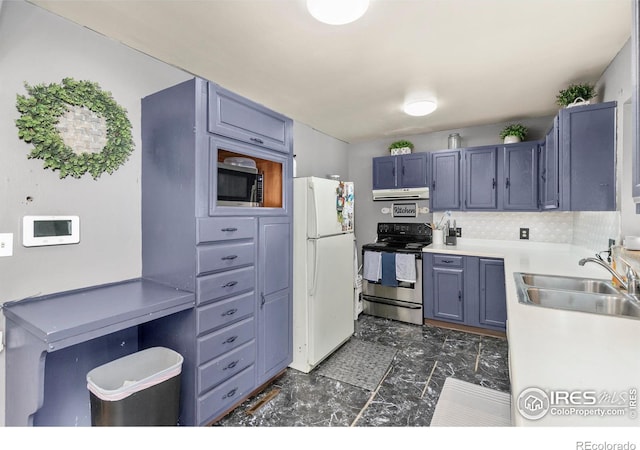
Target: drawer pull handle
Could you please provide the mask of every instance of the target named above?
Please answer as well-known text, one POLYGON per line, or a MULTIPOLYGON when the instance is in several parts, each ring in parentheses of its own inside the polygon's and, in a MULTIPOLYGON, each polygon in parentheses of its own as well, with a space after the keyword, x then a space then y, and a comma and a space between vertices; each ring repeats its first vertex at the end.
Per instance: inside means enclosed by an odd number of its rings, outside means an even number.
POLYGON ((220 259, 224 260, 233 260, 237 258, 239 256, 235 255, 227 255, 229 256, 225 256, 220 259))
POLYGON ((228 338, 223 342, 223 344, 232 343, 239 337, 237 336, 233 336, 228 338))
POLYGON ((234 314, 238 311, 237 308, 233 308, 221 314, 223 317, 226 316, 230 316, 234 314))
POLYGON ((232 369, 238 364, 239 360, 237 360, 230 363, 225 367, 224 366, 223 370, 232 369))
POLYGON ((262 140, 258 138, 253 137, 251 138, 250 139, 250 140, 259 144, 264 144, 263 140, 262 140))
POLYGON ((236 387, 230 391, 222 397, 223 399, 228 398, 230 398, 234 396, 235 395, 238 388, 236 387))
POLYGON ((443 263, 450 264, 454 262, 453 260, 442 260, 443 263))
POLYGON ((224 232, 234 232, 238 230, 236 227, 231 227, 229 228, 222 228, 221 231, 224 232))
POLYGON ((221 286, 221 287, 225 288, 227 287, 231 287, 235 286, 238 282, 236 281, 230 281, 221 286))

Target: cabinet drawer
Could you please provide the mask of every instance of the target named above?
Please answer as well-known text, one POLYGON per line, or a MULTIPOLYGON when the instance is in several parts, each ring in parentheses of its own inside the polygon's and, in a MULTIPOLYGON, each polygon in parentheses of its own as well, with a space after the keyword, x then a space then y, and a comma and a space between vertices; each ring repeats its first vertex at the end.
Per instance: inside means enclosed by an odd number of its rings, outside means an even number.
POLYGON ((463 256, 457 256, 437 254, 433 256, 433 266, 454 267, 463 267, 463 256))
POLYGON ((255 364, 246 369, 198 399, 197 408, 197 414, 199 419, 200 425, 204 425, 213 420, 222 413, 251 393, 255 387, 255 364))
POLYGON ((230 378, 255 362, 256 348, 255 340, 246 344, 208 363, 203 365, 198 368, 198 374, 199 392, 202 393, 217 385, 224 380, 230 378))
POLYGON ((254 238, 256 233, 256 219, 251 217, 224 217, 220 218, 199 218, 197 221, 197 243, 238 239, 243 239, 254 238))
POLYGON ((196 315, 197 319, 197 333, 200 335, 230 324, 246 317, 254 313, 255 297, 254 291, 235 297, 206 305, 197 309, 196 315))
POLYGON ((198 355, 198 362, 201 364, 211 360, 251 340, 255 337, 254 322, 253 318, 249 318, 223 329, 197 339, 198 355))
POLYGON ((216 274, 199 277, 196 280, 197 291, 196 296, 198 305, 209 301, 237 294, 253 289, 255 285, 255 268, 252 266, 244 268, 232 270, 216 274))
POLYGON ((288 127, 289 119, 254 102, 226 90, 210 82, 209 87, 209 131, 213 133, 218 134, 285 153, 289 153, 289 138, 290 128, 288 127))
POLYGON ((215 245, 197 246, 197 274, 222 270, 230 269, 247 265, 254 263, 255 255, 255 244, 252 242, 215 245))

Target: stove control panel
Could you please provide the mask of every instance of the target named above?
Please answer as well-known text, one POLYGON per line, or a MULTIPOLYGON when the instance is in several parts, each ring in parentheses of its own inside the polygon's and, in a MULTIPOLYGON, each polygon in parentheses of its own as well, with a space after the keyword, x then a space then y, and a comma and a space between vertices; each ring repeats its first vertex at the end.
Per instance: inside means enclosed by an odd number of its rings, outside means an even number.
POLYGON ((423 237, 431 235, 431 230, 425 223, 378 223, 377 228, 378 237, 387 236, 410 236, 423 237))

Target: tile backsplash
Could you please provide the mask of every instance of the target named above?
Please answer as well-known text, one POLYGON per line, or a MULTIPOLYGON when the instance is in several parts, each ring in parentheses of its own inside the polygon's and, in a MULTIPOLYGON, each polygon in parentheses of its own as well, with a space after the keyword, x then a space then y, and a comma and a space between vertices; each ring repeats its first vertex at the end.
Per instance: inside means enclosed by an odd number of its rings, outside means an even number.
POLYGON ((610 212, 573 212, 573 244, 591 249, 595 251, 600 251, 608 249, 608 239, 615 239, 616 243, 620 244, 620 213, 616 211, 610 212))
MULTIPOLYGON (((619 240, 620 228, 620 212, 475 212, 469 212, 451 211, 450 222, 456 221, 456 227, 462 228, 462 237, 475 239, 520 240, 520 228, 529 228, 529 241, 537 242, 560 243, 572 244, 598 251, 606 249, 608 245, 608 238, 619 240)), ((440 212, 433 212, 433 221, 437 224, 446 213, 440 212)))
MULTIPOLYGON (((453 225, 456 220, 456 227, 462 228, 462 237, 476 239, 519 240, 520 228, 529 228, 529 241, 559 243, 571 243, 573 234, 573 214, 569 212, 466 212, 452 211, 449 219, 453 225)), ((433 220, 437 224, 445 213, 439 212, 433 212, 433 220)))

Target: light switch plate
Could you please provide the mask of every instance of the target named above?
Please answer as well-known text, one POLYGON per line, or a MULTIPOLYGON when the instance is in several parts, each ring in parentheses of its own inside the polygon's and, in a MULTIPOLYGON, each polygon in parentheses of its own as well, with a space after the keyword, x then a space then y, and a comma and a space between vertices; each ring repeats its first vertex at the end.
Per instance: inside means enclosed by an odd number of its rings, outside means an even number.
POLYGON ((0 257, 13 256, 13 233, 0 233, 0 257))

